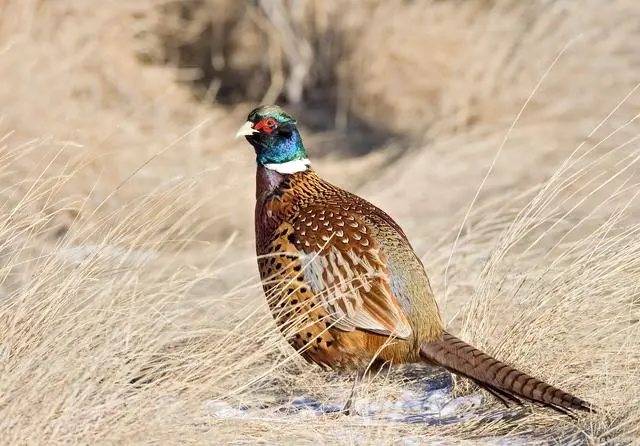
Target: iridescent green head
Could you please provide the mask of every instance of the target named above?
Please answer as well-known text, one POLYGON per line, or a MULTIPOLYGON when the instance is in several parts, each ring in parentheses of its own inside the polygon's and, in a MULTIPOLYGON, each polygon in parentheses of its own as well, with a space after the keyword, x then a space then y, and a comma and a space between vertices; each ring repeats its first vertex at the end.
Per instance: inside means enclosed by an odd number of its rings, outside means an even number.
POLYGON ((274 105, 268 105, 256 108, 248 115, 247 122, 237 131, 236 136, 245 136, 247 140, 255 149, 258 164, 283 173, 292 173, 304 170, 310 165, 300 135, 296 126, 296 120, 279 107, 274 105))

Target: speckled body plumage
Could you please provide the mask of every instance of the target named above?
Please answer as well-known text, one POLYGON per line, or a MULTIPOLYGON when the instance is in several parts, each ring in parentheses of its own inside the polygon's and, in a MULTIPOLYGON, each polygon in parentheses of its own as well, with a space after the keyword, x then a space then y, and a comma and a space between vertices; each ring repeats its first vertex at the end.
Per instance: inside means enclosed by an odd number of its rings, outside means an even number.
POLYGON ((311 361, 334 368, 354 369, 365 367, 377 355, 378 360, 395 362, 420 361, 419 347, 422 342, 438 337, 442 332, 442 324, 428 279, 420 261, 413 251, 398 249, 409 243, 403 232, 389 216, 371 204, 322 180, 312 169, 284 176, 260 166, 257 173, 256 235, 260 272, 271 308, 284 331, 290 331, 289 342, 311 361), (362 294, 363 305, 381 322, 371 322, 367 330, 358 329, 352 324, 341 300, 352 298, 352 294, 362 294), (397 328, 403 338, 389 339, 397 328), (391 310, 385 304, 386 299, 392 299, 391 310), (318 277, 312 278, 319 268, 323 269, 318 277), (412 298, 417 292, 422 296, 418 299, 412 298), (364 262, 359 260, 366 255, 364 262))
POLYGON ((489 356, 446 332, 425 270, 403 231, 391 217, 370 203, 321 179, 309 165, 295 121, 278 107, 268 106, 254 110, 240 132, 256 149, 257 163, 255 223, 258 264, 267 301, 279 327, 292 346, 308 360, 324 367, 361 371, 376 363, 431 362, 472 380, 501 400, 520 403, 521 398, 546 405, 562 412, 573 409, 592 410, 588 403, 519 371, 489 356))

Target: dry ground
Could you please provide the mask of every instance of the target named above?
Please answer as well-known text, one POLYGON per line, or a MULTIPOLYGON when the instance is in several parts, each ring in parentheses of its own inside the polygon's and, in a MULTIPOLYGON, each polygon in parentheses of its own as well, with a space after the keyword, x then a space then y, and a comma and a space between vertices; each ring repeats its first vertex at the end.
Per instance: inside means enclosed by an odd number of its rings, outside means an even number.
MULTIPOLYGON (((640 273, 638 143, 640 4, 634 0, 532 1, 487 0, 371 1, 328 0, 239 2, 229 0, 173 1, 165 0, 0 0, 0 365, 0 431, 5 444, 284 443, 387 444, 410 438, 417 443, 480 441, 485 436, 577 432, 575 440, 596 443, 632 441, 640 425, 640 314, 638 288, 640 273), (300 116, 308 149, 320 173, 388 210, 406 229, 429 271, 450 329, 486 350, 599 405, 601 413, 572 420, 540 409, 515 423, 462 423, 451 426, 362 424, 346 417, 318 417, 295 423, 219 420, 208 415, 204 401, 219 399, 242 405, 277 393, 325 395, 350 384, 302 363, 281 339, 263 302, 252 255, 253 156, 246 144, 231 137, 249 109, 258 102, 285 98, 300 116), (152 384, 134 387, 128 381, 148 367, 160 373, 152 384)), ((401 387, 392 379, 372 383, 367 390, 373 398, 394 398, 401 387)))

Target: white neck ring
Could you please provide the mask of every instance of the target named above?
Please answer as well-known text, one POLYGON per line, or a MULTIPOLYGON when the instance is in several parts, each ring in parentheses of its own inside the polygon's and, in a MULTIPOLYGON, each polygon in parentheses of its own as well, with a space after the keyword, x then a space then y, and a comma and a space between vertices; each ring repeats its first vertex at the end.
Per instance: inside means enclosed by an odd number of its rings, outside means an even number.
POLYGON ((264 167, 282 174, 291 174, 304 171, 310 167, 310 160, 306 158, 302 158, 282 163, 272 163, 264 164, 264 167))

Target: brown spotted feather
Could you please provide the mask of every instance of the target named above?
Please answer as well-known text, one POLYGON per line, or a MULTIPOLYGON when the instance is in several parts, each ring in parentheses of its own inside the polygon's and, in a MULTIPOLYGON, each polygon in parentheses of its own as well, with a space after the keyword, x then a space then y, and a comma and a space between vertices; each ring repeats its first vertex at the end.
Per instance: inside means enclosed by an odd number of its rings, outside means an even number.
POLYGON ((290 237, 293 232, 291 225, 283 223, 276 232, 276 236, 267 247, 268 253, 261 255, 258 260, 259 269, 263 282, 263 286, 267 301, 279 327, 294 348, 300 351, 305 358, 324 366, 328 366, 341 361, 339 352, 332 348, 335 339, 328 330, 330 325, 327 313, 317 303, 310 288, 306 283, 303 275, 299 252, 291 242, 290 237))

